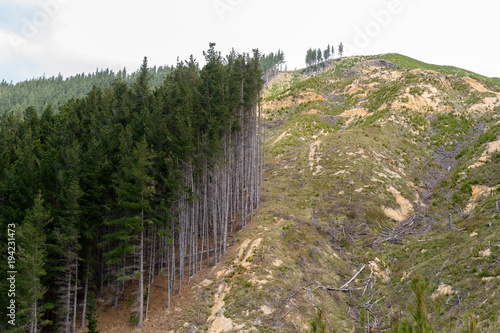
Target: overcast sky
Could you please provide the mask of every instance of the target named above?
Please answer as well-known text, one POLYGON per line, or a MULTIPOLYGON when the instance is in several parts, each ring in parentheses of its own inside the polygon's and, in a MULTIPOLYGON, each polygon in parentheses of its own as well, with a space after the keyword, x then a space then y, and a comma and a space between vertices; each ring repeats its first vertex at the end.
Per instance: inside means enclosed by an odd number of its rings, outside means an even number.
POLYGON ((345 46, 345 55, 367 55, 395 52, 410 56, 426 62, 462 67, 484 75, 500 77, 499 55, 500 43, 497 37, 500 2, 493 0, 478 0, 474 2, 461 0, 319 0, 297 1, 273 0, 139 0, 0 0, 0 79, 16 82, 44 75, 49 76, 61 74, 65 76, 107 68, 117 71, 125 67, 129 72, 138 69, 144 56, 148 57, 150 66, 175 64, 177 58, 187 59, 191 53, 202 63, 202 51, 207 49, 209 42, 215 42, 218 49, 225 53, 233 47, 239 52, 249 52, 255 47, 266 53, 283 49, 289 69, 303 68, 306 50, 311 47, 324 49, 328 43, 337 46, 341 41, 345 46))

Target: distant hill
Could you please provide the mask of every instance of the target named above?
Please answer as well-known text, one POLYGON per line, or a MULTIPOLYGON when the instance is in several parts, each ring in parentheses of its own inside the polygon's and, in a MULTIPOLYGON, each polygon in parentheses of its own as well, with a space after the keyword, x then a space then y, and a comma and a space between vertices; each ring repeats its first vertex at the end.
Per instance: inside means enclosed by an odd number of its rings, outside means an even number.
MULTIPOLYGON (((108 69, 103 70, 98 70, 94 73, 84 74, 86 73, 79 74, 65 78, 60 75, 56 77, 43 78, 35 78, 14 84, 7 83, 4 79, 0 84, 0 115, 7 111, 23 111, 30 106, 34 107, 36 111, 40 112, 50 104, 56 109, 71 99, 82 98, 87 95, 93 86, 103 89, 109 88, 113 82, 117 79, 123 80, 130 84, 134 82, 137 76, 138 71, 129 74, 125 69, 121 70, 116 73, 108 69)), ((168 66, 154 67, 149 69, 151 79, 150 83, 153 88, 159 87, 163 82, 167 74, 172 71, 172 67, 168 66)))

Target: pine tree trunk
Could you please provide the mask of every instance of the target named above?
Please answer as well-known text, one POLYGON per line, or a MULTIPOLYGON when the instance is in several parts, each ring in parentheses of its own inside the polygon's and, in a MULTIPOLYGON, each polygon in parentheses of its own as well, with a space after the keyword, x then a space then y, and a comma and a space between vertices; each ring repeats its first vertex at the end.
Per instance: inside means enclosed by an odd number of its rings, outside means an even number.
POLYGON ((103 297, 104 287, 104 274, 105 268, 103 254, 102 252, 100 257, 101 261, 101 265, 100 280, 99 297, 101 298, 103 297))
POLYGON ((212 186, 215 187, 215 193, 213 193, 212 202, 212 218, 213 230, 214 252, 214 266, 218 263, 217 252, 217 214, 216 199, 218 195, 217 190, 217 174, 218 173, 214 172, 214 177, 212 178, 215 178, 212 183, 212 186))
POLYGON ((72 328, 72 332, 75 333, 76 333, 76 327, 77 307, 77 303, 78 283, 78 258, 76 258, 75 269, 75 275, 74 294, 73 309, 72 328))
MULTIPOLYGON (((33 310, 34 318, 32 323, 31 324, 31 328, 30 332, 32 333, 36 333, 37 330, 38 320, 37 300, 36 299, 33 303, 33 310)), ((37 291, 36 284, 35 282, 34 289, 34 294, 37 295, 37 291)))
POLYGON ((64 326, 63 324, 64 330, 64 332, 68 333, 70 328, 69 324, 70 316, 70 311, 71 305, 70 307, 71 297, 71 293, 72 287, 71 289, 72 283, 71 269, 70 267, 68 268, 67 277, 68 281, 67 288, 65 313, 64 326))
POLYGON ((168 248, 167 257, 167 308, 170 309, 171 291, 171 274, 170 255, 171 247, 168 248))
POLYGON ((145 316, 146 321, 148 317, 149 303, 151 290, 151 286, 153 282, 154 274, 155 251, 155 249, 156 243, 155 245, 156 237, 155 232, 153 232, 153 243, 151 248, 150 263, 149 276, 148 280, 147 297, 146 307, 145 316))
MULTIPOLYGON (((139 300, 139 316, 137 326, 137 328, 141 329, 143 325, 144 293, 144 210, 142 207, 141 212, 141 224, 143 229, 141 230, 139 256, 140 263, 139 264, 140 273, 139 278, 139 290, 138 294, 139 300)), ((142 196, 141 198, 143 201, 144 199, 142 196)))
POLYGON ((84 298, 82 306, 82 311, 81 328, 85 328, 86 320, 86 314, 87 298, 89 279, 89 263, 87 262, 86 278, 85 282, 84 293, 84 298))

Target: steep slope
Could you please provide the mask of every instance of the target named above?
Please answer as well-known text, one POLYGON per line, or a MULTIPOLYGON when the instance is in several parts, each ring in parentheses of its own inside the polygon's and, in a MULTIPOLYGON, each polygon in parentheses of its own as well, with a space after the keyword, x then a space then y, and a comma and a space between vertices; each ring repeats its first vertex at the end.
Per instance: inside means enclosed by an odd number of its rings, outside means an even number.
POLYGON ((196 326, 198 332, 248 332, 253 331, 306 332, 319 307, 323 310, 322 320, 331 332, 361 332, 362 327, 371 327, 374 332, 391 329, 400 320, 413 324, 410 305, 415 303, 410 281, 417 276, 424 286, 428 321, 436 331, 463 330, 472 321, 480 331, 500 330, 500 304, 498 300, 500 243, 500 215, 494 203, 500 204, 500 103, 497 82, 463 70, 428 65, 403 56, 389 55, 347 58, 300 72, 282 73, 270 83, 263 95, 262 110, 266 123, 266 164, 259 210, 246 228, 230 237, 231 248, 219 264, 198 274, 189 290, 174 302, 170 310, 163 309, 144 326, 147 332, 193 332, 196 326))
MULTIPOLYGON (((499 111, 498 89, 493 80, 481 81, 409 66, 405 68, 386 61, 395 55, 377 57, 347 59, 332 68, 302 81, 281 94, 277 91, 271 96, 280 102, 270 101, 269 117, 278 125, 269 140, 269 151, 290 179, 300 183, 303 188, 295 188, 283 177, 278 180, 287 184, 283 196, 296 195, 311 185, 309 201, 291 203, 289 210, 313 208, 315 219, 334 229, 339 245, 355 269, 365 263, 369 269, 360 274, 352 286, 363 290, 358 294, 353 290, 349 302, 356 304, 357 318, 353 318, 353 325, 358 326, 362 307, 368 310, 375 326, 384 329, 391 327, 395 318, 409 319, 408 306, 413 297, 409 283, 412 277, 418 275, 429 280, 428 294, 444 289, 439 285, 451 285, 450 295, 437 297, 435 292, 427 307, 437 331, 447 326, 462 325, 476 314, 481 328, 497 327, 499 305, 494 302, 497 288, 499 231, 494 204, 498 200, 500 171, 498 163, 499 111), (319 94, 314 100, 302 101, 306 94, 319 94), (296 106, 282 102, 297 100, 296 106), (452 230, 448 231, 450 214, 452 219, 452 230)), ((332 316, 330 323, 339 330, 332 316)))

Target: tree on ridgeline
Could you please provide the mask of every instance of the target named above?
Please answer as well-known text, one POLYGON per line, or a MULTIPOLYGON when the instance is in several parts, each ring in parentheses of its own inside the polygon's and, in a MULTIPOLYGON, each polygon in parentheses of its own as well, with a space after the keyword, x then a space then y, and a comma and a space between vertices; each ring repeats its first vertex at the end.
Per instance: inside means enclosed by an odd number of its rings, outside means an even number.
POLYGON ((324 61, 330 60, 331 55, 330 50, 330 45, 328 45, 326 49, 323 52, 323 58, 326 60, 324 61))
POLYGON ((323 60, 323 54, 321 49, 319 47, 316 52, 317 62, 319 65, 323 60))
POLYGON ((261 69, 265 76, 267 82, 281 71, 282 71, 283 67, 286 62, 284 52, 278 48, 277 54, 272 52, 268 54, 264 54, 260 55, 259 64, 260 62, 261 69))

